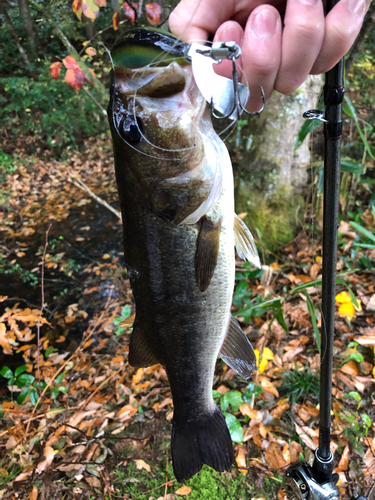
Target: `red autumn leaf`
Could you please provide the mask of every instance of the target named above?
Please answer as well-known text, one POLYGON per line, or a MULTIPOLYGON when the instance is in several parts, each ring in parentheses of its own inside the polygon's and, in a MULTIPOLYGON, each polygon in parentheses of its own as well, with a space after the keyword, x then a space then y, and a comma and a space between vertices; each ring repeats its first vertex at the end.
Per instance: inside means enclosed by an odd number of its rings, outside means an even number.
POLYGON ((61 62, 55 62, 50 65, 50 69, 49 67, 51 77, 56 81, 58 80, 60 76, 61 66, 61 62))
POLYGON ((161 12, 161 8, 159 4, 158 4, 154 2, 150 4, 146 4, 145 8, 146 12, 146 16, 148 21, 151 25, 158 25, 160 21, 161 12))
POLYGON ((123 9, 124 7, 125 16, 128 21, 133 25, 134 25, 135 19, 135 13, 133 8, 131 8, 127 2, 124 2, 123 9))
POLYGON ((81 68, 77 67, 79 68, 73 69, 68 69, 66 73, 64 81, 74 90, 78 90, 83 87, 84 81, 85 81, 85 77, 84 73, 81 68))
POLYGON ((67 70, 72 70, 79 69, 79 66, 77 62, 71 55, 67 56, 63 59, 64 66, 65 66, 67 70))
POLYGON ((97 52, 96 52, 95 48, 91 47, 88 47, 85 51, 89 56, 93 56, 96 55, 97 52))
POLYGON ((106 0, 95 0, 95 3, 100 7, 106 7, 107 3, 106 0))
POLYGON ((74 0, 72 5, 72 9, 73 11, 77 16, 79 20, 81 20, 82 14, 82 8, 83 0, 74 0))
POLYGON ((119 8, 113 15, 112 19, 113 23, 113 27, 115 31, 116 30, 119 28, 120 19, 120 15, 119 8))

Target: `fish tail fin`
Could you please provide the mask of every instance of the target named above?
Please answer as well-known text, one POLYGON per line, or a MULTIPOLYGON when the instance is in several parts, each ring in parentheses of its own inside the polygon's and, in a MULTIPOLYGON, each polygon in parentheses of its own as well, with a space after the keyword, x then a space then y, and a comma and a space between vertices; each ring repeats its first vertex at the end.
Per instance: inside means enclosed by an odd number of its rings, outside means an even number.
POLYGON ((172 440, 172 459, 174 472, 176 479, 180 482, 188 479, 201 470, 204 463, 220 472, 230 469, 234 458, 232 442, 224 417, 217 406, 212 414, 206 415, 201 415, 195 419, 190 419, 183 421, 173 421, 172 440))

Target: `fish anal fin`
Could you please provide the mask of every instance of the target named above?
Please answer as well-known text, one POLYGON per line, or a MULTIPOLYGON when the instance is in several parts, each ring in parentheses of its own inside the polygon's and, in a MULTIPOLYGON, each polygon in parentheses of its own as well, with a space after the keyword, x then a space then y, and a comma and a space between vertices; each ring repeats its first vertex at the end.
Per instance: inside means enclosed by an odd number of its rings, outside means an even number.
POLYGON ((234 213, 234 232, 236 249, 239 257, 244 260, 248 261, 257 267, 261 268, 260 260, 254 240, 252 235, 250 231, 244 222, 234 213))
POLYGON ((221 223, 220 219, 217 223, 213 222, 204 215, 199 221, 200 227, 198 235, 195 257, 195 266, 196 278, 199 289, 203 292, 207 289, 210 283, 216 267, 218 257, 220 240, 221 223))
POLYGON ((133 331, 131 335, 129 351, 129 364, 134 367, 139 368, 147 367, 158 363, 159 362, 154 354, 150 348, 146 339, 142 331, 135 322, 133 331))
POLYGON ((238 323, 232 315, 230 319, 226 336, 219 355, 224 362, 230 366, 234 371, 245 379, 250 378, 256 367, 256 356, 250 342, 238 323))

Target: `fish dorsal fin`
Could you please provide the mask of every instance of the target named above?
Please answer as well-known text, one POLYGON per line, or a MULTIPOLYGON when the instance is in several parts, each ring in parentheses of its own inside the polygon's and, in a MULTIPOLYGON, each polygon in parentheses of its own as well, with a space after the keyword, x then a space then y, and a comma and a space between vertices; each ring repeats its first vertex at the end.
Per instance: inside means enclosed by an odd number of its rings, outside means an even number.
POLYGON ((156 364, 159 362, 149 346, 147 340, 144 335, 142 331, 138 326, 135 320, 133 331, 131 335, 129 351, 129 364, 134 367, 138 368, 151 366, 156 364))
POLYGON ((235 214, 234 221, 234 232, 236 249, 239 257, 244 260, 247 260, 254 265, 259 268, 261 268, 260 260, 259 257, 252 234, 244 222, 235 214))
POLYGON ((231 314, 228 327, 228 331, 221 349, 219 355, 224 362, 238 374, 245 379, 249 379, 256 367, 256 356, 250 342, 238 323, 231 314))
POLYGON ((219 249, 221 223, 220 219, 217 223, 214 223, 204 215, 199 221, 200 227, 197 240, 195 259, 195 266, 196 278, 199 289, 203 292, 207 289, 210 283, 216 267, 218 257, 219 249))

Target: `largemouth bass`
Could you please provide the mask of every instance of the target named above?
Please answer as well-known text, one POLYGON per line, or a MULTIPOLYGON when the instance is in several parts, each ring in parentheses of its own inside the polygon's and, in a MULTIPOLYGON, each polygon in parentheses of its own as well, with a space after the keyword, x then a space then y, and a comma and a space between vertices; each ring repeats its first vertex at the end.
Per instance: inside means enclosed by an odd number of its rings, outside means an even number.
POLYGON ((125 34, 112 50, 115 67, 112 73, 111 95, 108 112, 113 141, 117 185, 122 210, 125 260, 136 305, 136 317, 129 347, 129 363, 136 368, 160 363, 165 367, 172 393, 174 409, 171 449, 174 472, 178 481, 188 479, 206 464, 219 471, 230 469, 233 459, 233 448, 225 419, 213 400, 212 387, 215 365, 218 355, 245 378, 250 377, 256 365, 254 351, 246 336, 230 313, 235 271, 234 246, 236 242, 240 256, 260 264, 251 234, 234 212, 233 173, 227 149, 213 129, 205 101, 195 84, 190 64, 184 57, 183 44, 172 37, 153 30, 135 29, 125 34), (152 47, 152 60, 157 62, 160 52, 159 64, 144 66, 144 46, 152 47))

